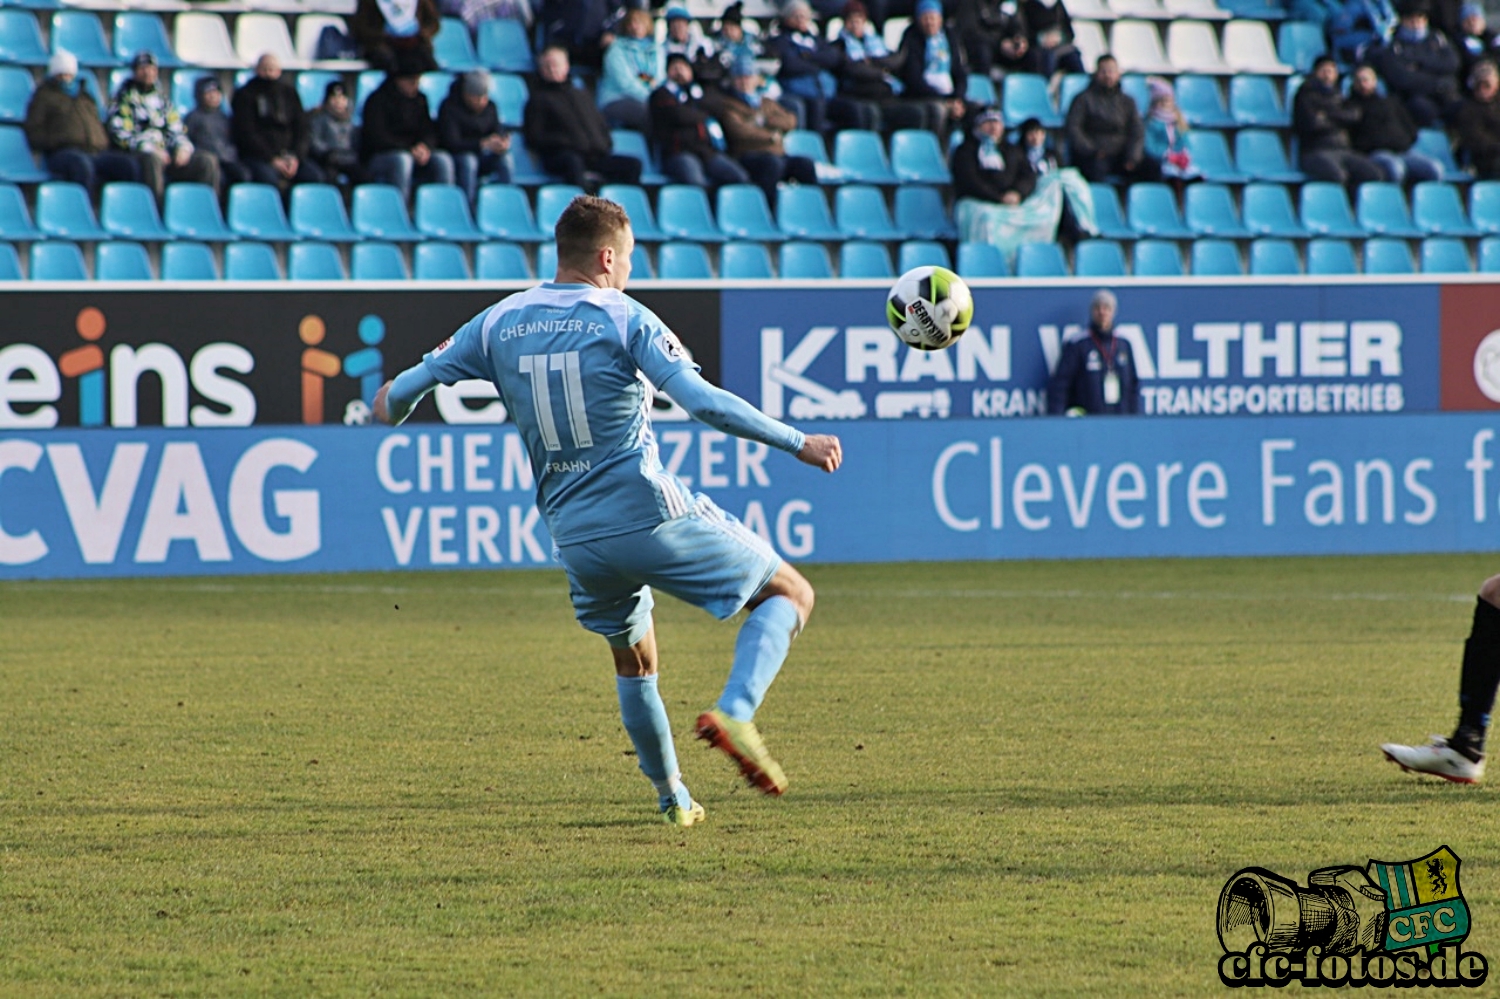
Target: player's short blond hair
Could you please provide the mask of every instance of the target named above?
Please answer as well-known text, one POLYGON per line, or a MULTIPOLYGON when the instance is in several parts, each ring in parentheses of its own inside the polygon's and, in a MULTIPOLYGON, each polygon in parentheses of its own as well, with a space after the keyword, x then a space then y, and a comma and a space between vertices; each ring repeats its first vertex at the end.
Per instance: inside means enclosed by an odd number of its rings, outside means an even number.
POLYGON ((607 246, 618 246, 622 233, 631 226, 628 214, 619 204, 602 198, 581 195, 574 198, 558 218, 555 229, 559 265, 577 268, 587 268, 599 250, 607 246))

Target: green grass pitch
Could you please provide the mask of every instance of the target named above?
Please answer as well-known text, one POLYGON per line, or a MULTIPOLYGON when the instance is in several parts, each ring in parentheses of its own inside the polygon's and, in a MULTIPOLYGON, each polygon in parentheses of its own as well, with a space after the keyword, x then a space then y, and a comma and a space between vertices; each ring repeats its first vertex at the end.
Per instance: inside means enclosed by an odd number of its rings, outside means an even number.
POLYGON ((741 787, 728 761, 693 744, 688 730, 724 681, 735 630, 664 597, 657 610, 664 688, 688 784, 708 810, 707 824, 684 832, 661 825, 620 725, 606 646, 575 626, 556 571, 0 584, 0 996, 465 995, 839 995, 1218 996, 1215 900, 1229 874, 1254 864, 1300 880, 1317 866, 1415 858, 1446 842, 1460 857, 1474 928, 1467 946, 1500 960, 1500 833, 1492 791, 1405 776, 1378 755, 1376 743, 1447 731, 1454 717, 1458 662, 1478 583, 1497 568, 1492 556, 810 566, 819 606, 759 717, 792 785, 778 801, 741 787))

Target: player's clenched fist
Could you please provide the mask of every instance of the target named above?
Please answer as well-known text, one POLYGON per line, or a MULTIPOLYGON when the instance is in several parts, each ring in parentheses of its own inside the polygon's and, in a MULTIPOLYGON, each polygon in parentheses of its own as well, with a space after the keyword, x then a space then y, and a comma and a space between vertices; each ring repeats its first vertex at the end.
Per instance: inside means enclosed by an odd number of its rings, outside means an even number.
POLYGON ((842 461, 842 451, 840 439, 833 435, 806 435, 804 444, 797 456, 800 461, 830 473, 838 469, 842 461))

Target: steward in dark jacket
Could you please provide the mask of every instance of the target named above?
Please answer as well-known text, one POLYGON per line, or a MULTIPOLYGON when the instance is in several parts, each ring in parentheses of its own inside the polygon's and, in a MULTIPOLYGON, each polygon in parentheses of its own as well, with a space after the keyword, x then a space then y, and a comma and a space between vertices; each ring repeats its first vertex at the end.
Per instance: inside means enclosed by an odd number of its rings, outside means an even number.
POLYGON ((1091 320, 1085 335, 1064 343, 1057 365, 1048 384, 1048 413, 1056 415, 1095 414, 1133 414, 1139 411, 1139 383, 1130 344, 1114 333, 1115 296, 1106 290, 1095 293, 1091 309, 1091 320))

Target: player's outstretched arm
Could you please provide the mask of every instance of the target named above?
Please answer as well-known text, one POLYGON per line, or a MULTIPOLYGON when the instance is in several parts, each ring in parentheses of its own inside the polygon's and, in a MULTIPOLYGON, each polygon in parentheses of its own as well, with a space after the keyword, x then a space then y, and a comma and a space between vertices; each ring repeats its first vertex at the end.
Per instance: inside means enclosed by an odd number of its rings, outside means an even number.
POLYGON ((840 467, 842 460, 842 451, 840 439, 834 435, 817 434, 806 436, 803 447, 797 454, 797 458, 804 463, 830 473, 835 471, 840 467))
POLYGON ((394 427, 404 421, 424 395, 439 383, 422 362, 403 372, 394 379, 386 382, 376 393, 372 408, 374 419, 394 427))
POLYGON ((695 418, 715 428, 738 437, 767 444, 794 455, 806 463, 830 472, 836 469, 842 461, 841 445, 837 438, 830 435, 805 435, 800 431, 766 415, 735 394, 711 385, 693 369, 681 368, 659 387, 695 418))

